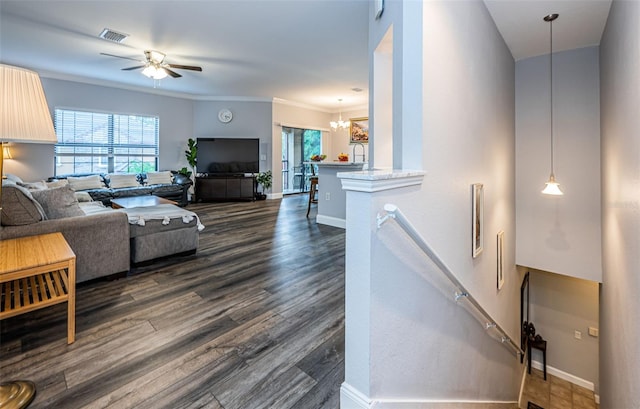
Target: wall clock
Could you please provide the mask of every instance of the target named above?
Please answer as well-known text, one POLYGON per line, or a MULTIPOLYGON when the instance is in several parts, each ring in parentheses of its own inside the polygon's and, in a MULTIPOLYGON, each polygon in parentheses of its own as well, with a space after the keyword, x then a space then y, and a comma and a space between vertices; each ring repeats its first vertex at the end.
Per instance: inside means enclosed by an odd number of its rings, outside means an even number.
POLYGON ((221 109, 218 113, 218 119, 223 123, 228 123, 233 119, 233 115, 231 111, 228 109, 221 109))

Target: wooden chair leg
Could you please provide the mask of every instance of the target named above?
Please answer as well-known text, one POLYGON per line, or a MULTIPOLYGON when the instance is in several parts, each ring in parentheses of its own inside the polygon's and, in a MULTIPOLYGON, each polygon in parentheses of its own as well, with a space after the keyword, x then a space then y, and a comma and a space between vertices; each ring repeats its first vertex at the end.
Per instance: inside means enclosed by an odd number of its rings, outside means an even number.
POLYGON ((317 181, 312 179, 309 194, 308 207, 306 215, 307 219, 309 216, 311 205, 313 203, 317 203, 317 200, 314 200, 317 189, 317 181))

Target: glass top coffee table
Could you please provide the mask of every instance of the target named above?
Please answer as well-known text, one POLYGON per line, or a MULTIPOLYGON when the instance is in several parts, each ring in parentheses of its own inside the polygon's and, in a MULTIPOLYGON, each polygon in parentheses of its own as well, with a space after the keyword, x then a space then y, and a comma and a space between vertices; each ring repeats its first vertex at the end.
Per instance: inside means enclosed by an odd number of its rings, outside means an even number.
POLYGON ((170 200, 160 197, 152 195, 144 195, 140 196, 135 196, 113 199, 111 200, 111 204, 112 208, 117 209, 124 209, 136 207, 147 207, 154 206, 162 204, 171 204, 178 205, 175 201, 170 200))

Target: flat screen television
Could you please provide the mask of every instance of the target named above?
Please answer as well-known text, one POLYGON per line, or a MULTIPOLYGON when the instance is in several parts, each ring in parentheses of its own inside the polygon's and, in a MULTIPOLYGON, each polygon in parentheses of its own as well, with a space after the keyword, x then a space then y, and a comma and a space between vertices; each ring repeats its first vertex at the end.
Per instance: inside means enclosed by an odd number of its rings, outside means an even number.
POLYGON ((259 173, 259 148, 260 144, 258 138, 197 138, 197 169, 199 173, 230 175, 236 174, 259 173))

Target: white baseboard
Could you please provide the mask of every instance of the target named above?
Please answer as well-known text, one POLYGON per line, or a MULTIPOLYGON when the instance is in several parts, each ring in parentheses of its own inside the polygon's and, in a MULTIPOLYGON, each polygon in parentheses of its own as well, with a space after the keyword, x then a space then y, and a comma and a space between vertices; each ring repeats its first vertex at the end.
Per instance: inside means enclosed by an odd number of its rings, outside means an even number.
POLYGON ((341 385, 340 392, 340 409, 367 409, 371 408, 371 402, 366 396, 356 389, 350 385, 345 382, 341 385))
POLYGON ((423 400, 401 399, 389 399, 371 400, 346 382, 341 385, 340 394, 340 408, 343 409, 457 409, 461 408, 468 409, 510 409, 518 402, 478 401, 461 401, 423 400))
POLYGON ((339 228, 346 229, 346 220, 324 215, 317 215, 316 220, 317 223, 322 224, 328 225, 339 228))
POLYGON ((268 194, 267 195, 267 200, 280 199, 284 198, 283 197, 283 193, 270 193, 268 194))
MULTIPOLYGON (((594 391, 595 387, 594 383, 563 371, 548 365, 547 366, 547 373, 555 376, 592 391, 594 391)), ((532 359, 532 368, 534 368, 543 371, 543 366, 541 362, 532 359)), ((598 398, 599 401, 599 395, 598 398)))

